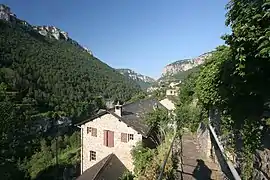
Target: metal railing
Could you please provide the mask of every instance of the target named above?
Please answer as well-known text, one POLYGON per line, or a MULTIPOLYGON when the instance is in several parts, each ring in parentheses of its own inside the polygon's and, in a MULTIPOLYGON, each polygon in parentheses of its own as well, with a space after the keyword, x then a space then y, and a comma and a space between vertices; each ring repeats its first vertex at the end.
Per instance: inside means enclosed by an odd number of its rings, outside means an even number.
POLYGON ((165 167, 170 154, 172 152, 172 148, 177 135, 175 134, 172 141, 168 152, 164 160, 161 168, 160 173, 158 177, 158 180, 162 180, 165 167))
POLYGON ((221 154, 223 159, 224 159, 229 171, 230 171, 230 175, 231 174, 233 179, 237 180, 241 180, 241 178, 234 166, 232 162, 227 158, 226 157, 225 153, 224 148, 220 142, 216 133, 214 129, 211 125, 210 123, 209 126, 210 134, 212 135, 215 142, 221 154))

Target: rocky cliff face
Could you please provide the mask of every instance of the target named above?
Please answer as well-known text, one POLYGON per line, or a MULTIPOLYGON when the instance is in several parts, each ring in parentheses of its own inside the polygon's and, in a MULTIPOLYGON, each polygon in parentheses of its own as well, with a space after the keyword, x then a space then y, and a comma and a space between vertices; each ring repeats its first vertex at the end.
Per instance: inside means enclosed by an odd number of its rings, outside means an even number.
POLYGON ((135 71, 128 69, 117 69, 121 74, 125 75, 134 80, 146 82, 152 83, 156 81, 152 78, 135 72, 135 71))
POLYGON ((134 81, 141 86, 142 89, 146 89, 146 88, 150 87, 151 84, 155 82, 155 79, 152 78, 135 72, 135 71, 128 69, 117 69, 118 73, 119 72, 126 77, 133 80, 134 81))
POLYGON ((76 45, 85 51, 92 55, 92 51, 87 48, 82 46, 77 42, 71 39, 68 35, 68 33, 54 26, 39 26, 31 25, 27 22, 23 20, 18 19, 16 15, 12 13, 10 8, 8 6, 1 4, 0 5, 0 19, 7 21, 9 21, 23 25, 38 31, 38 33, 44 36, 45 36, 56 39, 57 40, 64 40, 76 45))
POLYGON ((180 60, 170 64, 165 67, 162 72, 162 76, 172 76, 180 72, 186 71, 195 67, 203 63, 205 59, 211 55, 211 53, 205 53, 195 58, 189 59, 180 60))
POLYGON ((86 47, 81 46, 80 44, 73 40, 69 37, 67 32, 63 31, 60 29, 54 26, 33 26, 33 29, 37 30, 41 35, 56 39, 57 40, 63 40, 71 42, 71 43, 76 45, 87 52, 91 55, 92 55, 92 51, 90 50, 86 47))
POLYGON ((263 180, 270 179, 270 150, 266 148, 263 150, 257 150, 255 156, 254 165, 253 178, 259 180, 263 180))
POLYGON ((65 32, 56 27, 52 26, 33 26, 34 29, 38 31, 41 35, 45 36, 49 36, 54 38, 58 40, 62 39, 67 40, 69 39, 68 35, 69 34, 65 32))

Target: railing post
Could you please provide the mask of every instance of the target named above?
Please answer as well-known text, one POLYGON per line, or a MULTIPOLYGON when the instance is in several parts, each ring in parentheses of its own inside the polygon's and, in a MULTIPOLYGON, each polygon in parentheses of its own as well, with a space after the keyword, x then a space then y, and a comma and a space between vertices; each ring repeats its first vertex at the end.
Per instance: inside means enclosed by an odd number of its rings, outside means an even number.
POLYGON ((164 170, 169 156, 172 150, 172 147, 174 143, 176 136, 176 134, 175 134, 170 146, 169 150, 166 157, 165 158, 165 159, 162 165, 160 174, 159 175, 158 180, 161 180, 162 179, 164 170))

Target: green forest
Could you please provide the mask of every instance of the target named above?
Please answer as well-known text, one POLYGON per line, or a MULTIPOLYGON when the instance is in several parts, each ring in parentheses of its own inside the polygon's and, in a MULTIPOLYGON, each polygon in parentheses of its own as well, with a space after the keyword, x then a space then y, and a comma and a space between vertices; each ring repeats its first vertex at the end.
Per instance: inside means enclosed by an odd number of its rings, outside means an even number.
POLYGON ((208 115, 214 109, 219 111, 221 116, 221 133, 227 139, 226 150, 240 157, 238 161, 240 165, 238 169, 243 179, 254 179, 253 175, 254 165, 254 156, 256 150, 264 147, 262 142, 263 134, 270 134, 270 118, 263 114, 270 111, 269 101, 270 97, 270 26, 269 22, 270 16, 270 0, 249 1, 239 0, 231 0, 226 7, 227 11, 226 18, 226 25, 232 29, 232 34, 226 34, 221 38, 225 41, 225 45, 217 47, 212 56, 196 71, 190 74, 181 88, 177 110, 178 127, 187 127, 194 131, 196 130, 200 122, 208 123, 208 115), (239 141, 242 145, 239 149, 239 141))
MULTIPOLYGON (((115 70, 72 43, 62 40, 58 41, 54 39, 42 36, 38 32, 27 26, 14 22, 8 22, 0 20, 0 130, 1 136, 0 169, 0 173, 4 179, 36 179, 39 173, 55 163, 55 154, 54 150, 56 135, 54 134, 35 133, 32 128, 32 124, 37 120, 48 118, 56 121, 61 117, 65 116, 71 118, 73 122, 77 122, 91 115, 100 108, 104 108, 107 100, 114 101, 118 100, 123 101, 127 101, 134 95, 141 92, 140 87, 134 82, 128 80, 115 70)), ((74 128, 70 128, 65 137, 61 136, 59 138, 65 139, 58 153, 60 157, 59 162, 73 165, 77 163, 78 151, 79 143, 71 142, 70 138, 74 140, 79 137, 74 128)))

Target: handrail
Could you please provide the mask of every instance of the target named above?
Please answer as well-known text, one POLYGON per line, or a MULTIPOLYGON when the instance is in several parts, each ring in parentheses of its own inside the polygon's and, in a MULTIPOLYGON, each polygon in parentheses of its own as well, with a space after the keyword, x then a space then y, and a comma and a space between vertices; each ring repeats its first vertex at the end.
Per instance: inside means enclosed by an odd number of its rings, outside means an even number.
POLYGON ((174 143, 176 136, 176 134, 175 134, 172 142, 171 143, 170 148, 163 162, 160 173, 158 179, 159 180, 161 180, 163 176, 164 170, 169 156, 172 150, 172 147, 174 143))
MULTIPOLYGON (((213 135, 214 139, 216 142, 219 149, 220 150, 223 157, 224 158, 226 159, 225 152, 224 153, 224 148, 220 142, 218 138, 216 132, 215 134, 214 128, 210 125, 212 124, 209 124, 209 128, 212 135, 213 135)), ((237 171, 236 170, 232 162, 228 159, 227 158, 226 162, 231 172, 231 175, 232 173, 234 179, 237 180, 241 180, 241 178, 237 171)))

